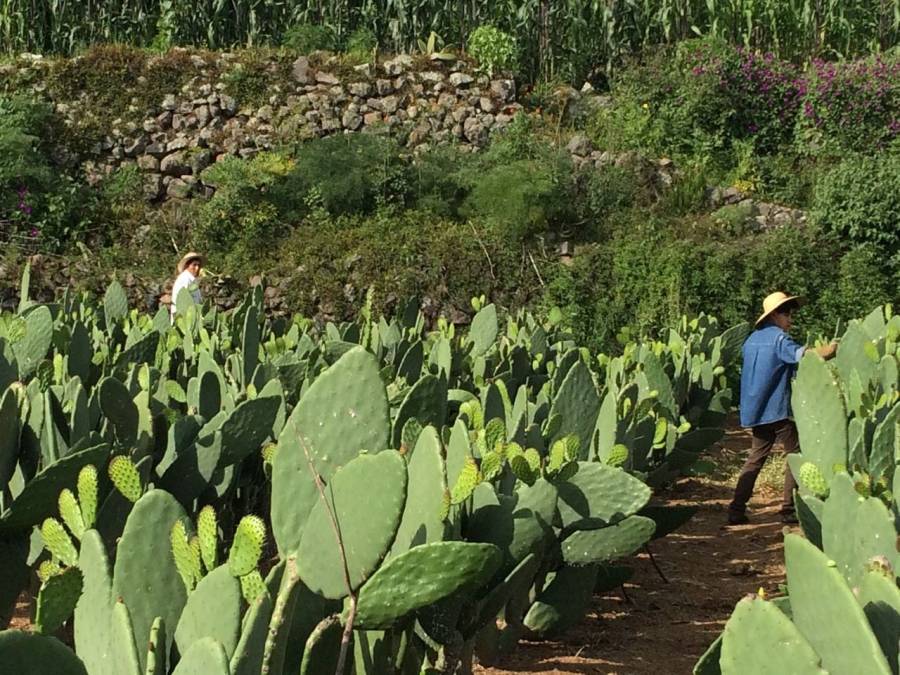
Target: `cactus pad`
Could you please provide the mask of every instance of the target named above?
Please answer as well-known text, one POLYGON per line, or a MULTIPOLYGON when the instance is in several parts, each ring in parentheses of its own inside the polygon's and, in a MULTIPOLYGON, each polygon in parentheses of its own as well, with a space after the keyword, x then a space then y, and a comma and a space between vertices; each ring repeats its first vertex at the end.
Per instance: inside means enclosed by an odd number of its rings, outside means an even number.
POLYGON ((35 627, 38 632, 46 634, 52 634, 72 615, 82 591, 83 579, 81 571, 76 567, 71 567, 60 573, 52 576, 41 585, 37 600, 37 610, 35 620, 35 627))
POLYGON ((53 515, 57 506, 58 495, 61 487, 73 485, 79 473, 84 466, 90 464, 99 465, 105 463, 109 450, 108 445, 99 446, 68 454, 47 467, 26 484, 24 489, 0 518, 0 533, 21 531, 41 523, 44 518, 53 515))
POLYGON ((67 487, 61 491, 58 502, 61 518, 70 531, 76 538, 80 539, 85 530, 85 525, 79 504, 74 494, 67 487))
MULTIPOLYGON (((263 586, 262 592, 253 600, 248 600, 249 606, 243 622, 242 631, 238 644, 230 660, 230 675, 260 675, 266 638, 273 609, 273 601, 263 586)), ((245 598, 248 597, 244 586, 245 598)))
POLYGON ((629 516, 614 525, 599 529, 576 531, 562 542, 563 559, 569 564, 580 565, 604 562, 627 556, 635 552, 650 540, 655 528, 655 523, 652 519, 641 516, 629 516))
POLYGON ((63 569, 55 558, 49 560, 45 560, 41 562, 36 573, 40 581, 44 583, 49 579, 54 576, 61 573, 63 569))
POLYGON ((202 560, 207 571, 214 569, 217 565, 218 535, 218 527, 216 514, 213 506, 207 505, 198 513, 197 527, 200 550, 202 560))
POLYGON ((313 508, 299 548, 299 573, 310 589, 330 599, 340 599, 348 594, 344 573, 344 563, 329 512, 333 512, 340 529, 351 586, 355 590, 372 574, 387 552, 395 537, 405 505, 407 490, 407 476, 406 463, 397 452, 387 451, 372 455, 361 455, 349 463, 335 474, 326 491, 327 503, 321 500, 313 508), (375 491, 376 499, 360 499, 360 495, 375 491))
POLYGON ((418 545, 441 540, 444 534, 444 524, 442 516, 445 486, 444 481, 444 464, 441 454, 441 444, 436 431, 433 427, 427 427, 420 433, 412 454, 408 460, 408 493, 403 516, 391 549, 391 556, 396 555, 418 545))
POLYGON ((71 539, 62 524, 54 518, 46 518, 41 527, 41 535, 44 541, 45 547, 57 558, 68 566, 73 566, 77 564, 78 557, 78 553, 71 539))
POLYGON ((359 595, 357 626, 364 629, 387 629, 393 622, 417 609, 434 603, 465 587, 475 590, 493 576, 501 564, 502 556, 498 548, 489 544, 447 541, 431 543, 414 548, 384 564, 363 586, 359 595))
POLYGON ((88 675, 84 664, 72 651, 56 638, 36 633, 14 630, 0 631, 0 672, 22 675, 88 675))
POLYGON ((626 445, 620 444, 615 444, 608 454, 606 460, 606 464, 613 467, 621 467, 625 465, 629 456, 629 451, 626 445))
POLYGON ((297 550, 310 512, 319 499, 305 450, 309 452, 316 471, 327 483, 337 470, 363 451, 376 452, 388 447, 390 439, 390 421, 387 394, 381 378, 377 359, 360 347, 350 350, 317 378, 301 398, 288 420, 278 439, 279 450, 275 458, 272 475, 272 528, 279 550, 283 555, 297 550))
POLYGON ((140 498, 143 490, 140 476, 133 462, 128 458, 122 455, 118 455, 111 459, 108 468, 108 472, 113 484, 120 493, 132 503, 136 503, 140 498))
POLYGON ((579 462, 579 472, 569 480, 558 484, 559 500, 558 506, 562 525, 565 529, 584 529, 614 524, 628 515, 636 513, 647 503, 650 497, 650 488, 636 478, 621 470, 603 464, 579 462))
POLYGON ((232 545, 229 553, 228 564, 232 574, 237 577, 241 577, 249 573, 257 567, 266 538, 266 527, 264 521, 256 516, 250 515, 242 518, 236 529, 232 545))
POLYGON ((93 527, 96 520, 98 496, 98 473, 96 468, 92 464, 82 468, 78 475, 77 484, 78 498, 83 522, 86 528, 93 527))
POLYGON ((157 617, 152 625, 148 643, 147 656, 147 663, 145 675, 164 675, 168 672, 167 665, 167 654, 165 650, 166 640, 166 629, 164 621, 161 617, 157 617))
POLYGON ((585 611, 592 601, 598 570, 597 565, 581 566, 570 566, 564 565, 548 576, 548 581, 531 606, 524 619, 525 626, 538 635, 553 635, 565 630, 578 622, 583 616, 585 611))
POLYGON ((451 491, 451 504, 458 504, 462 503, 472 495, 475 489, 482 479, 477 462, 471 457, 466 457, 457 479, 451 491))
POLYGON ((184 521, 177 521, 172 528, 170 538, 171 550, 176 567, 188 592, 192 591, 196 584, 202 578, 201 564, 199 552, 199 548, 191 547, 184 521))
POLYGON ((241 627, 242 597, 240 583, 230 572, 227 565, 222 565, 205 576, 189 596, 177 624, 174 637, 179 653, 186 654, 195 642, 205 637, 213 638, 222 645, 229 656, 233 653, 239 638, 241 627))
POLYGON ((780 672, 802 675, 825 675, 825 671, 819 667, 820 660, 814 649, 797 629, 788 617, 770 602, 751 596, 740 601, 725 627, 721 648, 720 663, 722 675, 751 675, 772 672, 772 665, 776 663, 780 672))
POLYGON ((809 462, 804 462, 801 466, 799 471, 798 482, 813 495, 821 499, 827 497, 828 491, 828 483, 816 464, 809 462))
POLYGON ((248 604, 252 604, 263 595, 267 594, 265 582, 256 568, 239 578, 242 594, 248 604))
POLYGON ((229 675, 229 661, 224 647, 213 638, 205 637, 194 642, 180 660, 172 675, 229 675))
POLYGON ((79 560, 79 566, 83 575, 83 590, 75 609, 74 634, 75 647, 90 673, 110 674, 114 672, 110 642, 110 629, 114 603, 111 589, 112 583, 109 563, 104 543, 96 530, 87 530, 82 538, 79 560))
MULTIPOLYGON (((166 555, 165 546, 175 523, 187 517, 181 505, 169 494, 160 490, 151 490, 142 496, 131 510, 118 544, 113 577, 113 592, 115 597, 122 598, 128 607, 136 634, 146 640, 155 617, 162 617, 167 626, 176 626, 187 596, 186 591, 172 556, 166 555)), ((139 654, 142 669, 146 664, 146 654, 142 649, 139 654)), ((170 643, 173 637, 170 633, 166 640, 170 643)))
POLYGON ((785 550, 787 581, 792 617, 795 625, 821 657, 823 668, 830 673, 865 673, 875 675, 888 675, 890 668, 860 605, 838 569, 813 545, 798 535, 788 534, 785 538, 785 550))
POLYGON ((582 459, 586 459, 598 417, 601 402, 589 370, 582 361, 577 360, 565 376, 552 403, 551 415, 560 415, 562 419, 556 438, 574 434, 578 437, 582 451, 582 459))

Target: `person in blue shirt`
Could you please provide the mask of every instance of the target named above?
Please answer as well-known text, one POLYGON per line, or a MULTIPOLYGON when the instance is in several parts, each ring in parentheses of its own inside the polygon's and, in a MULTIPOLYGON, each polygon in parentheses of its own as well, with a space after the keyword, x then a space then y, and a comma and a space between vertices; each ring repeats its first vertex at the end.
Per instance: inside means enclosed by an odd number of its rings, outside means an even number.
MULTIPOLYGON (((798 362, 808 353, 815 353, 826 359, 833 357, 837 347, 834 343, 810 350, 792 339, 788 333, 792 325, 792 314, 802 303, 802 299, 778 291, 766 297, 763 303, 763 313, 756 322, 756 326, 743 345, 743 365, 741 381, 740 408, 741 425, 750 428, 752 433, 751 450, 738 478, 733 499, 729 506, 728 524, 735 525, 747 523, 746 506, 751 497, 758 475, 776 443, 781 445, 786 454, 799 451, 799 440, 790 405, 792 380, 796 373, 798 362)), ((789 468, 786 468, 781 517, 785 523, 797 523, 792 495, 797 484, 789 468)))

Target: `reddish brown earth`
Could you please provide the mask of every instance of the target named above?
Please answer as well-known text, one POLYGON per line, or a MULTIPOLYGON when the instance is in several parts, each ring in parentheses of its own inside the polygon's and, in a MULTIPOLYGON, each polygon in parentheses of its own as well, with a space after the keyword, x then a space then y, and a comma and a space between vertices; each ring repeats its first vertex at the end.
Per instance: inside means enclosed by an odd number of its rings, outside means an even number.
POLYGON ((722 629, 736 602, 745 594, 757 592, 760 586, 773 595, 784 580, 782 548, 783 526, 777 513, 780 500, 777 466, 763 475, 751 506, 752 525, 723 528, 736 472, 749 446, 749 437, 742 431, 730 431, 722 445, 710 453, 719 470, 712 476, 682 479, 670 489, 659 494, 657 501, 663 504, 694 504, 701 509, 685 527, 652 545, 654 556, 670 583, 663 582, 645 553, 627 562, 637 570, 626 586, 627 599, 620 590, 596 597, 594 608, 581 624, 558 641, 521 642, 516 652, 503 659, 501 667, 475 668, 482 675, 530 674, 535 675, 686 675, 722 629))
MULTIPOLYGON (((734 478, 749 445, 749 437, 740 430, 730 431, 720 446, 709 452, 718 469, 714 475, 682 479, 669 489, 656 495, 655 503, 699 505, 699 511, 685 527, 652 545, 654 556, 670 583, 664 583, 645 553, 625 562, 635 567, 635 575, 626 585, 627 598, 620 590, 596 597, 593 609, 581 624, 558 641, 521 642, 516 652, 505 656, 498 667, 476 667, 475 672, 484 675, 679 675, 691 673, 694 664, 720 632, 738 599, 763 587, 768 594, 776 594, 784 580, 782 541, 784 527, 777 516, 780 496, 780 463, 764 472, 751 505, 751 525, 724 528, 734 478)), ((12 627, 29 628, 29 596, 22 593, 12 627)))

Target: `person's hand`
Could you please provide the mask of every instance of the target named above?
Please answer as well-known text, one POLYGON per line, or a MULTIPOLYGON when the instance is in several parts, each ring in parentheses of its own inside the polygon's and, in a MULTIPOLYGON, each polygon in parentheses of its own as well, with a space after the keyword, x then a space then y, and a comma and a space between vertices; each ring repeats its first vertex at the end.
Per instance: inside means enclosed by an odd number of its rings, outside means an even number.
POLYGON ((813 351, 821 357, 826 360, 830 359, 834 357, 837 351, 838 344, 836 341, 832 341, 831 343, 817 347, 813 351))

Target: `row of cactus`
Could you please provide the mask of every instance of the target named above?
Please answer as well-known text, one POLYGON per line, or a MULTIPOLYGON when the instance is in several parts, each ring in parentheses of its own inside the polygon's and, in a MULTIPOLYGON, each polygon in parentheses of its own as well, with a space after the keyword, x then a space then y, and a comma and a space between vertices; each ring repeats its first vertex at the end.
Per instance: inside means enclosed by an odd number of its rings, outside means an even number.
POLYGON ((20 311, 0 318, 0 554, 0 613, 7 616, 22 588, 36 583, 34 633, 0 632, 0 663, 15 672, 162 673, 323 673, 335 671, 343 644, 350 646, 347 673, 469 672, 476 654, 485 663, 523 636, 540 637, 563 631, 581 618, 594 590, 614 587, 627 579, 628 568, 613 564, 688 520, 693 510, 650 507, 651 483, 668 480, 720 437, 729 395, 721 372, 734 331, 722 334, 704 317, 665 344, 649 341, 618 359, 597 358, 576 346, 555 321, 540 322, 526 312, 510 318, 501 332, 497 309, 480 298, 468 332, 440 320, 430 332, 416 302, 407 304, 393 318, 373 318, 370 299, 357 322, 318 327, 304 319, 265 318, 261 286, 228 314, 194 305, 188 294, 181 294, 174 323, 165 311, 151 317, 129 310, 122 287, 113 282, 101 304, 67 293, 57 304, 39 305, 28 302, 25 276, 20 311), (74 651, 56 640, 74 628, 74 651))
POLYGON ((851 322, 842 336, 837 358, 829 363, 811 354, 802 359, 793 385, 792 406, 799 433, 801 452, 788 456, 790 467, 798 481, 797 507, 804 538, 790 533, 784 538, 788 596, 770 600, 755 596, 740 601, 722 633, 696 666, 697 675, 781 672, 842 675, 856 673, 898 674, 898 638, 900 634, 900 591, 898 587, 898 487, 895 482, 900 464, 900 395, 898 391, 900 320, 887 305, 872 312, 864 319, 851 322))

